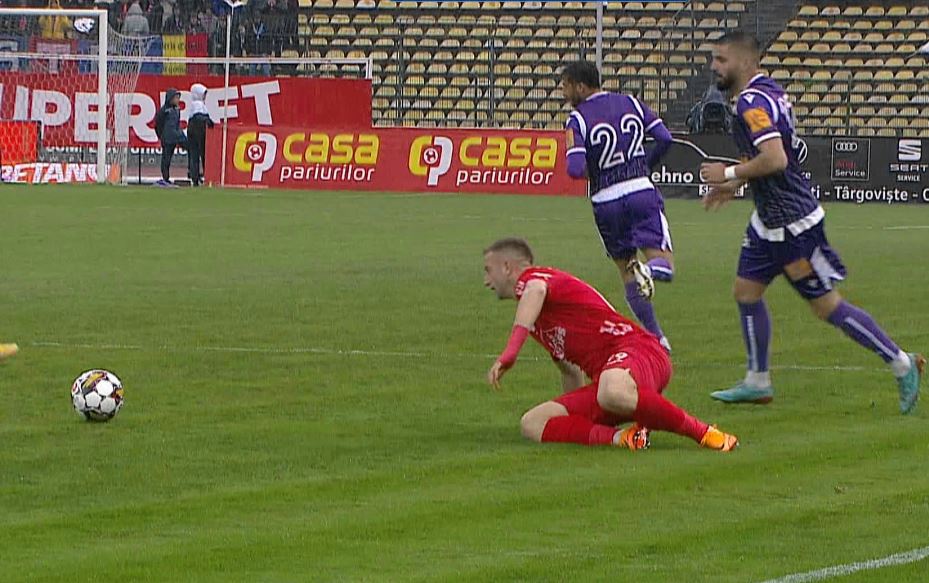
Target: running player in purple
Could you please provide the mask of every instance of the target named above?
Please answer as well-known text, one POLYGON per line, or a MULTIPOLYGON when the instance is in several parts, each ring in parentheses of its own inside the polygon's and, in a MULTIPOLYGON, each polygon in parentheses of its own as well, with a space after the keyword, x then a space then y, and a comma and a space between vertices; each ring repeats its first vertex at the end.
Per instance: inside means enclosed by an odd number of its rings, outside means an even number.
POLYGON ((562 74, 562 87, 565 99, 575 108, 570 114, 566 125, 568 172, 574 178, 587 178, 595 221, 606 252, 619 268, 624 285, 627 302, 641 324, 658 339, 670 353, 670 345, 659 325, 650 301, 654 293, 654 280, 670 282, 673 277, 673 259, 671 237, 661 194, 650 178, 650 169, 670 147, 672 138, 662 120, 646 105, 633 96, 602 91, 599 72, 595 65, 584 60, 567 65, 562 74), (655 146, 647 153, 643 143, 647 134, 655 140, 655 146), (639 250, 645 256, 646 264, 638 260, 639 250))
POLYGON ((840 329, 858 344, 874 352, 888 364, 897 379, 900 411, 905 414, 913 410, 919 395, 920 374, 926 362, 923 356, 902 351, 867 312, 845 301, 833 285, 844 278, 846 271, 837 253, 829 245, 824 228, 824 210, 812 194, 798 162, 801 143, 796 133, 792 107, 783 89, 774 81, 759 72, 760 47, 756 38, 736 31, 722 37, 715 48, 712 67, 719 88, 737 97, 733 135, 744 162, 733 167, 718 163, 703 164, 700 175, 712 188, 703 202, 707 209, 715 209, 732 199, 737 189, 747 182, 753 190, 755 209, 743 241, 734 293, 740 311, 742 330, 748 354, 748 371, 744 380, 733 388, 712 393, 714 399, 731 403, 745 402, 768 403, 773 397, 768 362, 771 325, 764 299, 766 288, 777 276, 784 274, 798 293, 808 302, 816 316, 840 329))

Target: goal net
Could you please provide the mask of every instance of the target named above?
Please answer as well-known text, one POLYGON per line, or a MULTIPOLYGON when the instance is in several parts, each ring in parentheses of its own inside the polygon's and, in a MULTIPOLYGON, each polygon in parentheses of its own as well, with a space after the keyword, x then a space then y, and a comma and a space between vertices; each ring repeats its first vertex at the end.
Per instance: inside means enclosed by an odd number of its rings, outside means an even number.
POLYGON ((141 107, 132 99, 142 65, 153 38, 124 36, 108 27, 106 10, 84 10, 4 8, 0 12, 0 163, 3 182, 36 183, 59 182, 119 182, 124 174, 128 159, 131 117, 141 107))

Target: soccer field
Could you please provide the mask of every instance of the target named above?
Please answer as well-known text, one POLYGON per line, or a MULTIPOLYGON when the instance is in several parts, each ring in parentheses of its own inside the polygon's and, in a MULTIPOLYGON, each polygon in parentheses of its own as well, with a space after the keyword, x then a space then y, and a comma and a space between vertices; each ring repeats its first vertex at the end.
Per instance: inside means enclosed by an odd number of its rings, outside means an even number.
MULTIPOLYGON (((750 206, 745 201, 708 215, 695 200, 667 202, 678 262, 676 282, 659 287, 654 304, 674 347, 675 377, 666 395, 697 415, 740 436, 742 446, 729 456, 707 451, 678 436, 655 432, 648 452, 528 443, 518 433, 523 411, 557 394, 560 377, 539 346, 530 343, 498 395, 485 386, 483 377, 506 340, 515 307, 482 288, 481 249, 500 235, 526 236, 541 263, 559 266, 593 283, 626 315, 616 268, 603 255, 586 200, 533 197, 422 196, 133 188, 5 186, 0 199, 0 341, 19 341, 22 354, 0 365, 0 582, 152 581, 527 581, 746 582, 872 559, 929 545, 929 400, 906 418, 898 413, 896 384, 883 363, 813 316, 783 280, 771 288, 775 400, 770 406, 727 407, 707 397, 743 375, 743 347, 730 285, 750 206), (108 368, 123 378, 126 406, 110 424, 86 424, 72 411, 68 391, 73 377, 94 366, 108 368)), ((905 349, 929 351, 929 208, 831 205, 826 228, 851 272, 842 292, 873 314, 905 349)), ((928 581, 926 561, 859 573, 841 581, 928 581)))

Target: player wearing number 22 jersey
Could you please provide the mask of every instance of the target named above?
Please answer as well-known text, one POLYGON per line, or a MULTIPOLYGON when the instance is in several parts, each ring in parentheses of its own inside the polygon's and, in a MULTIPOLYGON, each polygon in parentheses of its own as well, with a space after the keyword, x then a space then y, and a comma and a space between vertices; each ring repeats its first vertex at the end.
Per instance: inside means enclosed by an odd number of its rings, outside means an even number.
POLYGON ((601 91, 599 72, 592 63, 581 61, 567 65, 561 77, 565 99, 575 108, 569 115, 566 126, 568 173, 575 178, 586 177, 596 225, 607 254, 618 266, 624 283, 627 302, 643 327, 655 335, 669 351, 670 346, 659 324, 650 301, 654 293, 654 280, 670 282, 673 276, 673 258, 671 237, 662 197, 650 178, 650 169, 668 149, 673 139, 661 119, 635 96, 601 91), (645 136, 651 136, 655 144, 651 151, 646 151, 645 136), (640 250, 647 263, 638 261, 640 250))
POLYGON ((900 411, 909 414, 919 398, 920 373, 926 360, 920 355, 903 351, 866 311, 844 300, 834 286, 847 274, 837 252, 829 244, 825 230, 825 212, 813 195, 800 167, 800 155, 803 145, 796 133, 792 106, 783 89, 774 81, 759 72, 760 47, 755 37, 737 32, 722 36, 714 50, 713 68, 720 89, 728 90, 736 99, 733 133, 744 162, 735 166, 703 164, 700 175, 712 187, 705 201, 707 208, 714 208, 728 201, 742 184, 749 183, 754 194, 755 207, 743 240, 735 286, 748 360, 746 379, 732 388, 715 392, 711 395, 720 401, 766 403, 774 399, 768 364, 771 324, 764 298, 765 290, 782 273, 819 318, 838 328, 861 346, 875 353, 887 363, 897 380, 900 411))
POLYGON ((649 446, 649 430, 669 431, 692 438, 703 447, 724 451, 734 448, 739 440, 696 419, 661 395, 673 374, 669 356, 654 336, 622 316, 592 286, 559 269, 533 266, 533 254, 527 243, 520 239, 503 239, 491 245, 484 253, 485 283, 501 299, 518 300, 515 323, 507 346, 488 373, 488 383, 499 389, 501 377, 514 365, 524 342, 530 335, 546 349, 562 373, 563 396, 534 407, 523 416, 521 424, 523 436, 538 442, 567 442, 588 445, 611 445, 636 450, 649 446), (632 425, 623 430, 616 426, 631 421, 632 425))

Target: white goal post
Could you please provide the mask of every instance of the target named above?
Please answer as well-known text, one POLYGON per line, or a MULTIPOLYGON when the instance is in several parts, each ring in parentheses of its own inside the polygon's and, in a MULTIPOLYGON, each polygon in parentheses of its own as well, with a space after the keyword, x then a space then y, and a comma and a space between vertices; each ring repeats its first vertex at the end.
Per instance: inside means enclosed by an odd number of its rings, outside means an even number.
MULTIPOLYGON (((107 178, 106 166, 107 132, 108 98, 107 94, 108 80, 108 59, 109 29, 106 10, 96 9, 0 8, 0 21, 9 18, 23 17, 48 18, 62 17, 73 19, 75 28, 92 23, 90 30, 97 29, 97 39, 96 67, 97 73, 97 111, 96 168, 97 182, 105 182, 107 178)), ((24 55, 18 51, 11 54, 7 52, 0 52, 0 60, 19 59, 24 55)), ((83 55, 84 60, 90 55, 83 55)))
MULTIPOLYGON (((264 80, 337 76, 373 78, 374 70, 372 58, 325 58, 297 56, 232 57, 230 36, 232 11, 227 15, 225 56, 161 56, 156 48, 157 36, 127 36, 109 27, 107 10, 16 8, 0 8, 0 165, 3 181, 39 183, 57 181, 142 183, 155 182, 160 174, 157 159, 160 147, 150 124, 175 73, 167 73, 168 66, 197 67, 213 97, 210 117, 222 127, 221 170, 218 184, 225 185, 229 118, 236 119, 235 101, 230 105, 230 92, 253 77, 258 85, 264 82, 254 71, 265 69, 264 80), (27 142, 32 145, 30 151, 22 145, 27 142)), ((189 92, 183 87, 178 87, 182 94, 182 123, 186 120, 189 92)), ((183 164, 187 155, 183 150, 177 156, 178 165, 183 164)))

